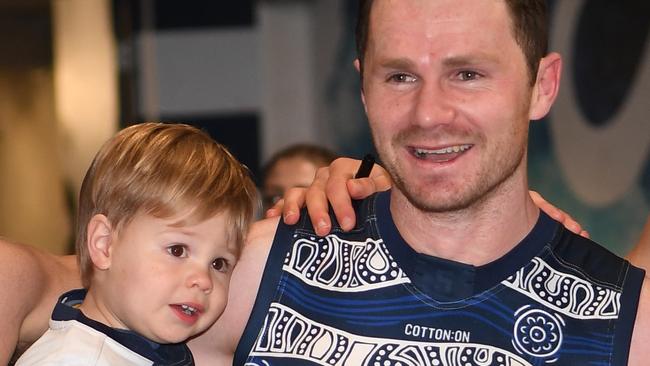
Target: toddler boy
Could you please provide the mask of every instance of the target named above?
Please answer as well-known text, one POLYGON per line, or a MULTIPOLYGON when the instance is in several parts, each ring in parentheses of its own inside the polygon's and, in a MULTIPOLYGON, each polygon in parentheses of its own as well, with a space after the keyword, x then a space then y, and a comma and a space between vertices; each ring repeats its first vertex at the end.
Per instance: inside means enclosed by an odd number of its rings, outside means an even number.
POLYGON ((230 275, 252 217, 257 200, 255 187, 246 169, 222 146, 214 141, 205 133, 191 126, 178 124, 145 123, 129 127, 118 133, 103 145, 88 170, 81 187, 76 224, 77 237, 76 246, 84 289, 74 290, 62 295, 53 312, 48 331, 21 356, 16 365, 193 365, 192 355, 183 341, 205 330, 217 320, 226 305, 230 275))

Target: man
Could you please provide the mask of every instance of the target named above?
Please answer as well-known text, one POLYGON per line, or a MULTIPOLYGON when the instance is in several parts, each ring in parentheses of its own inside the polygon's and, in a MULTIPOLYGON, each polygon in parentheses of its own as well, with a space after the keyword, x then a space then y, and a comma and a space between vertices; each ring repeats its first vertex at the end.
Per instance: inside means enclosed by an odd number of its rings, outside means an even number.
MULTIPOLYGON (((377 0, 364 6, 372 10, 366 48, 362 48, 358 64, 363 80, 363 95, 380 155, 399 187, 381 198, 383 207, 379 231, 390 230, 395 240, 385 240, 386 245, 421 261, 436 274, 442 266, 470 281, 471 272, 506 258, 538 264, 531 255, 521 256, 520 241, 532 233, 547 235, 549 230, 536 230, 538 214, 526 194, 525 154, 527 123, 544 115, 555 98, 561 65, 558 54, 535 57, 541 65, 530 68, 520 45, 528 42, 513 34, 522 26, 511 18, 512 4, 528 11, 537 1, 517 2, 501 0, 377 0)), ((394 323, 395 316, 414 314, 406 308, 377 316, 375 302, 358 300, 376 290, 408 290, 413 307, 429 307, 419 315, 435 314, 459 301, 453 277, 429 283, 452 284, 435 292, 413 285, 427 279, 428 271, 404 277, 411 267, 399 264, 399 273, 386 272, 397 285, 385 287, 386 279, 363 277, 365 282, 346 282, 349 291, 334 303, 327 297, 308 298, 320 289, 294 280, 299 278, 286 270, 312 269, 295 261, 282 268, 283 260, 298 247, 307 258, 330 241, 343 258, 366 254, 366 241, 352 241, 348 235, 366 235, 374 219, 370 216, 359 220, 359 229, 344 235, 336 226, 333 234, 322 241, 310 232, 311 224, 303 222, 292 229, 271 220, 260 222, 249 235, 248 243, 234 272, 227 310, 214 328, 189 343, 198 364, 229 364, 245 327, 249 330, 242 340, 239 355, 256 354, 249 364, 329 364, 341 364, 343 358, 350 364, 426 364, 416 357, 430 357, 437 364, 441 349, 458 364, 541 364, 547 361, 566 365, 581 353, 600 357, 612 348, 613 334, 596 340, 593 332, 584 337, 573 336, 573 325, 590 324, 600 328, 601 322, 581 309, 586 320, 563 314, 561 304, 543 309, 537 301, 512 309, 495 306, 495 320, 470 310, 464 314, 479 326, 478 330, 465 331, 466 319, 456 327, 436 328, 426 325, 431 319, 394 323), (279 291, 306 305, 326 311, 317 325, 309 318, 291 315, 293 332, 282 331, 284 318, 270 318, 269 308, 276 314, 290 310, 280 299, 279 306, 269 307, 270 292, 279 291), (259 284, 266 266, 266 278, 276 273, 286 281, 259 284), (511 342, 512 348, 492 346, 485 338, 511 342), (493 329, 488 323, 509 323, 512 327, 493 329), (352 349, 356 357, 372 354, 380 359, 350 357, 352 349), (385 334, 393 329, 395 337, 381 337, 375 330, 385 334), (390 358, 399 350, 400 362, 390 358), (353 340, 355 348, 351 349, 345 340, 353 340), (257 312, 248 320, 255 303, 257 312), (443 293, 449 298, 435 300, 443 293), (341 319, 340 314, 355 314, 341 319)), ((643 347, 648 338, 648 286, 646 280, 638 307, 625 304, 626 315, 637 313, 628 364, 640 364, 650 356, 643 347)), ((634 273, 640 286, 639 272, 595 249, 591 243, 580 242, 578 247, 590 249, 584 254, 604 257, 621 271, 621 285, 634 273)), ((375 270, 388 266, 380 238, 365 238, 375 254, 364 261, 375 270)), ((500 291, 489 291, 497 297, 509 291, 518 301, 526 298, 512 280, 488 277, 500 291)), ((639 293, 628 286, 601 286, 608 299, 637 298, 639 293)), ((567 279, 578 292, 592 287, 578 268, 572 278, 553 271, 555 279, 567 279)), ((625 340, 614 355, 599 364, 625 364, 625 340)), ((343 278, 345 272, 328 272, 320 265, 314 267, 323 278, 343 278)), ((375 198, 363 202, 357 212, 365 213, 375 198)), ((494 298, 487 297, 472 304, 474 310, 494 298)), ((632 319, 628 316, 623 330, 631 331, 632 319)), ((619 317, 610 317, 607 324, 618 325, 619 317)), ((327 222, 316 220, 315 227, 326 228, 327 222)), ((542 219, 542 229, 552 226, 548 219, 542 219)), ((564 238, 577 239, 555 227, 564 238)), ((550 258, 554 253, 545 245, 543 250, 550 258)), ((473 291, 467 286, 457 286, 460 291, 473 291)), ((539 244, 539 240, 523 240, 527 243, 539 244)), ((392 304, 386 301, 384 308, 389 311, 392 304)), ((350 221, 340 223, 349 228, 350 221)))
MULTIPOLYGON (((528 122, 545 116, 556 98, 562 64, 559 54, 546 54, 546 17, 543 1, 409 0, 363 1, 358 34, 359 59, 355 63, 362 79, 362 96, 378 152, 397 188, 366 200, 357 207, 358 225, 347 235, 335 225, 333 234, 323 239, 315 235, 311 224, 303 221, 291 228, 272 221, 261 222, 249 236, 249 244, 235 272, 227 311, 214 328, 191 344, 198 355, 228 359, 237 346, 234 364, 357 364, 380 365, 465 364, 570 365, 585 364, 638 365, 648 359, 650 288, 641 271, 589 241, 565 232, 534 206, 527 192, 526 157, 528 122)), ((314 222, 316 229, 326 223, 314 222)))

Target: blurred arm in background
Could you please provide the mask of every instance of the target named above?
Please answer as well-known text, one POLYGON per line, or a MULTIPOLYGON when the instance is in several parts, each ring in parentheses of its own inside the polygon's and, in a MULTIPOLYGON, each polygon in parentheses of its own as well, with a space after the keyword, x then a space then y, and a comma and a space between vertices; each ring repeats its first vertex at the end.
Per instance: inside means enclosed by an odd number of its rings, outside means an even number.
POLYGON ((0 238, 0 320, 0 364, 7 365, 15 352, 16 357, 23 352, 47 330, 50 315, 59 295, 65 291, 81 286, 75 256, 56 256, 27 245, 16 244, 0 238))
POLYGON ((627 257, 635 265, 650 271, 650 215, 649 215, 638 242, 627 257))

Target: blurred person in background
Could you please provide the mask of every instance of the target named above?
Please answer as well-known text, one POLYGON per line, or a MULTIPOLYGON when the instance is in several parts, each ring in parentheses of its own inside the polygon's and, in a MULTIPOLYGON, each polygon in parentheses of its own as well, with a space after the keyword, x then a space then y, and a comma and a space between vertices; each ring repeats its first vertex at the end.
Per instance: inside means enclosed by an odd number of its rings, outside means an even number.
POLYGON ((283 197, 286 190, 293 187, 308 187, 314 179, 317 169, 321 167, 327 166, 338 156, 334 152, 324 147, 317 145, 303 143, 291 145, 275 153, 269 160, 263 168, 262 183, 262 194, 264 210, 266 210, 273 206, 277 201, 283 197))

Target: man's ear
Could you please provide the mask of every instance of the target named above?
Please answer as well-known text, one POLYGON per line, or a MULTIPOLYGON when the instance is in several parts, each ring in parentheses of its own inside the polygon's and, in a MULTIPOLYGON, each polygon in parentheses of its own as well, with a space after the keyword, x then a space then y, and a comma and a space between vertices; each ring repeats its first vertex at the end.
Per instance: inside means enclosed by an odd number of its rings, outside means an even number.
POLYGON ((537 75, 537 79, 533 88, 529 116, 529 120, 538 120, 544 117, 548 113, 556 98, 559 91, 562 66, 562 61, 561 56, 557 53, 550 53, 540 61, 537 75))
POLYGON ((104 215, 100 214, 95 214, 90 220, 87 227, 87 246, 90 257, 95 267, 100 270, 105 270, 110 268, 111 264, 111 256, 112 248, 111 248, 113 237, 113 228, 108 218, 104 215))
POLYGON ((366 105, 364 91, 363 82, 363 78, 360 61, 357 57, 353 63, 355 68, 358 72, 360 76, 361 87, 360 90, 361 99, 365 110, 367 115, 367 110, 366 105))

